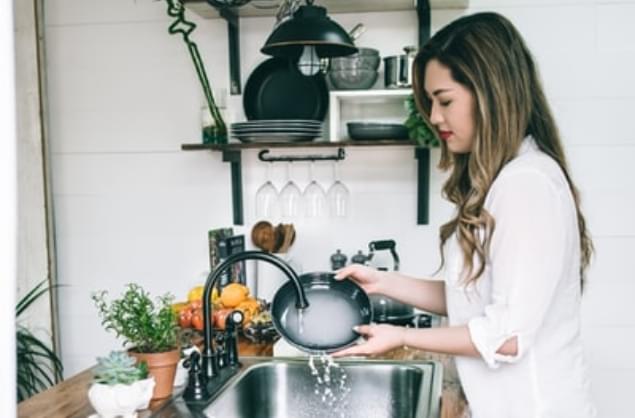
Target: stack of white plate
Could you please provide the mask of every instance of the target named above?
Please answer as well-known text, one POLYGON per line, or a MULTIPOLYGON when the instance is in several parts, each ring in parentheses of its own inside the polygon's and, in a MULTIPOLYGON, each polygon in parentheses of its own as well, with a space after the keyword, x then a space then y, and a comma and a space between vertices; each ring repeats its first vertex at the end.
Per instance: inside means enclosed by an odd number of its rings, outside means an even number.
POLYGON ((313 120, 257 120, 233 123, 231 126, 231 135, 242 142, 287 142, 310 141, 322 135, 322 122, 313 120))

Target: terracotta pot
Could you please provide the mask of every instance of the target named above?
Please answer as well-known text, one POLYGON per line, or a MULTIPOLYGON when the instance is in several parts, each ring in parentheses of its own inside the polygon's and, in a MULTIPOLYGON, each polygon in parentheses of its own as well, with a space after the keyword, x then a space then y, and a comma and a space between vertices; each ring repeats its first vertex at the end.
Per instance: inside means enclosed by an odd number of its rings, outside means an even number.
POLYGON ((176 349, 172 351, 157 353, 140 353, 130 350, 129 354, 139 362, 145 361, 148 367, 148 373, 155 378, 156 383, 151 400, 167 398, 171 396, 173 388, 175 375, 176 371, 176 367, 180 359, 180 350, 176 349))

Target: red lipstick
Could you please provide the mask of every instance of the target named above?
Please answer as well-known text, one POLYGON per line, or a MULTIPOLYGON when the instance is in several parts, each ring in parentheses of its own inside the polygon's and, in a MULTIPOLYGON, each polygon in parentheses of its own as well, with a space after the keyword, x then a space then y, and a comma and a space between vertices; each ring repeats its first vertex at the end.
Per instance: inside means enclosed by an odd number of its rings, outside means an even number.
POLYGON ((454 133, 451 131, 439 131, 439 137, 444 140, 446 140, 454 133))

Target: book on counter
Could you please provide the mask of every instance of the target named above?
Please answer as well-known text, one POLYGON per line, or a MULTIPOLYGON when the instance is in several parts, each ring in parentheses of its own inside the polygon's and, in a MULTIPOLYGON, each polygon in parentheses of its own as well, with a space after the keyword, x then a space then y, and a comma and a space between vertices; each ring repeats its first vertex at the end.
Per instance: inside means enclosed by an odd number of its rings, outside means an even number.
MULTIPOLYGON (((213 271, 217 266, 231 255, 237 254, 245 251, 245 239, 244 235, 233 235, 233 228, 220 228, 208 231, 209 256, 210 262, 210 270, 213 271)), ((246 284, 245 261, 240 261, 232 265, 227 271, 222 274, 218 285, 220 289, 231 282, 246 284)))

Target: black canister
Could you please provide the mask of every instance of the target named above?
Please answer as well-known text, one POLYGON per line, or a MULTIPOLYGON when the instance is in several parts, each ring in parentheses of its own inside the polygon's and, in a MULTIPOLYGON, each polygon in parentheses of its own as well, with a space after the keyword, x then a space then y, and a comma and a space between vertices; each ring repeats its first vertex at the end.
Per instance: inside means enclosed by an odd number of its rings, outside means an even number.
POLYGON ((334 271, 342 268, 345 267, 347 260, 348 259, 346 255, 342 253, 340 249, 337 249, 336 253, 332 254, 330 258, 331 264, 331 269, 334 271))
POLYGON ((369 259, 369 257, 367 255, 363 254, 361 250, 360 250, 351 258, 351 262, 354 263, 361 264, 365 265, 369 259))

